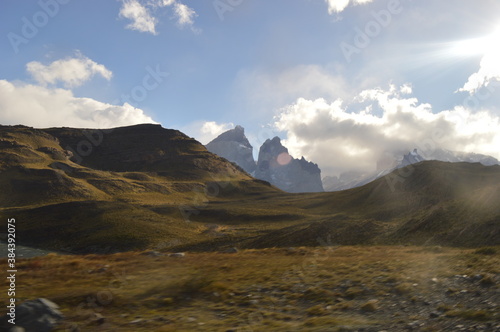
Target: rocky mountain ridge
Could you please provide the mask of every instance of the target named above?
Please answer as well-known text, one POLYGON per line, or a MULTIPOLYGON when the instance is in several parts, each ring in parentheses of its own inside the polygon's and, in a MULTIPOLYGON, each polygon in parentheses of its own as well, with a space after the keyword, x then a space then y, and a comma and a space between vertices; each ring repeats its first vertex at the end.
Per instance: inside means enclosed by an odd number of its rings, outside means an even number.
POLYGON ((255 177, 267 181, 285 191, 293 193, 304 192, 322 192, 323 188, 321 180, 321 171, 316 163, 309 162, 303 157, 300 159, 295 159, 288 153, 288 149, 282 145, 279 136, 272 139, 268 139, 264 142, 259 151, 259 155, 255 177))
POLYGON ((250 174, 254 173, 256 168, 256 163, 253 157, 253 148, 244 133, 244 128, 240 126, 237 126, 233 129, 225 132, 206 145, 207 150, 225 158, 230 161, 237 163, 241 167, 250 174))
POLYGON ((295 159, 288 153, 288 149, 282 145, 279 136, 272 139, 267 139, 260 148, 257 163, 253 157, 253 148, 245 136, 243 127, 238 125, 234 128, 223 133, 206 145, 208 150, 237 164, 254 177, 268 182, 282 190, 292 193, 305 192, 324 192, 321 180, 321 171, 317 164, 308 161, 303 157, 300 159, 295 159))

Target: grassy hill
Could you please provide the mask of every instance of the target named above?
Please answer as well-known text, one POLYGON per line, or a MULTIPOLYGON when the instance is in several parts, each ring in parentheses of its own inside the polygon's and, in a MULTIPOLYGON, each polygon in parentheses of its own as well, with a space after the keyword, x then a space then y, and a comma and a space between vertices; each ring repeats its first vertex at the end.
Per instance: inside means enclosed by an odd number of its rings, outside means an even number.
POLYGON ((45 248, 78 252, 109 252, 149 248, 168 248, 172 250, 218 250, 228 247, 256 248, 323 245, 323 243, 352 245, 361 244, 429 244, 459 246, 500 245, 500 166, 484 166, 479 164, 427 161, 398 170, 362 187, 334 193, 288 194, 251 177, 236 165, 207 151, 200 143, 176 130, 165 129, 158 125, 138 125, 108 130, 61 128, 37 129, 21 126, 0 126, 0 210, 3 216, 17 218, 18 243, 45 248))
POLYGON ((362 187, 340 192, 297 196, 288 204, 316 213, 316 221, 303 223, 275 231, 248 243, 249 247, 267 247, 274 243, 275 246, 310 245, 318 244, 317 238, 328 233, 335 244, 431 244, 465 246, 479 246, 485 244, 500 244, 500 170, 500 166, 487 167, 480 164, 427 161, 394 172, 362 187))
POLYGON ((81 251, 115 251, 192 242, 211 238, 203 235, 204 225, 190 222, 189 216, 205 205, 211 195, 244 192, 279 192, 267 183, 253 179, 237 166, 209 152, 198 142, 177 131, 165 129, 155 125, 141 125, 104 131, 66 128, 55 128, 42 130, 21 126, 0 126, 0 204, 3 215, 17 218, 18 241, 28 245, 61 250, 81 251))

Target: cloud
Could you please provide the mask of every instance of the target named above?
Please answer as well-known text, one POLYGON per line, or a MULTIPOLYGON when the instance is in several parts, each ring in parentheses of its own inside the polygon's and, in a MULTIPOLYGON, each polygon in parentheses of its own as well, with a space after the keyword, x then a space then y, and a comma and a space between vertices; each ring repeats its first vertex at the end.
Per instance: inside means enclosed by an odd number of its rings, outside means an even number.
POLYGON ((26 66, 27 70, 38 83, 44 86, 48 84, 56 84, 57 82, 61 82, 67 87, 76 87, 81 85, 96 75, 99 75, 110 81, 113 73, 103 65, 99 64, 84 56, 78 53, 76 57, 59 60, 53 62, 49 65, 44 65, 37 61, 29 62, 26 66))
MULTIPOLYGON (((146 32, 155 35, 157 34, 156 27, 160 20, 155 15, 158 8, 167 7, 172 7, 175 18, 179 27, 192 26, 194 25, 194 19, 197 15, 194 10, 181 2, 177 0, 153 0, 148 2, 136 0, 122 0, 122 6, 120 9, 119 16, 131 20, 132 22, 126 26, 126 28, 142 32, 146 32)), ((193 29, 194 32, 199 30, 193 29)))
POLYGON ((90 98, 76 98, 70 90, 57 88, 53 89, 41 86, 21 83, 13 83, 6 80, 0 80, 0 123, 10 125, 21 124, 40 128, 45 127, 65 126, 83 128, 107 128, 144 123, 156 123, 149 116, 145 115, 143 111, 126 103, 120 106, 101 102, 90 98))
POLYGON ((423 152, 439 147, 452 150, 490 154, 495 157, 500 157, 498 150, 500 143, 500 118, 486 111, 473 112, 461 106, 438 113, 433 112, 431 104, 419 103, 417 99, 407 95, 409 86, 398 88, 391 86, 388 90, 374 89, 363 91, 348 104, 339 99, 329 103, 323 98, 312 100, 300 98, 293 104, 283 109, 275 119, 274 125, 280 130, 286 132, 287 138, 284 142, 294 157, 304 156, 320 165, 324 175, 337 175, 343 172, 352 170, 370 172, 375 170, 377 162, 383 155, 406 153, 415 147, 423 152))
POLYGON ((191 8, 181 3, 176 2, 174 5, 174 11, 177 17, 177 21, 180 26, 190 26, 194 24, 194 19, 197 15, 195 11, 191 8))
POLYGON ((498 28, 496 32, 486 39, 489 44, 488 48, 481 60, 479 70, 470 76, 465 84, 459 91, 464 91, 473 94, 483 87, 488 87, 489 84, 494 81, 500 81, 500 32, 500 28, 498 28))
POLYGON ((182 128, 183 132, 192 137, 193 137, 204 145, 208 143, 219 135, 226 131, 234 128, 236 126, 232 123, 218 123, 214 121, 198 121, 190 124, 182 128))
POLYGON ((237 101, 242 104, 237 106, 242 109, 248 109, 250 115, 258 117, 263 113, 267 113, 271 110, 276 109, 293 102, 300 97, 308 99, 315 99, 321 97, 333 99, 338 98, 348 98, 352 96, 349 90, 348 84, 345 79, 334 70, 317 65, 299 65, 278 71, 267 71, 259 68, 248 70, 241 70, 237 75, 235 83, 236 97, 237 101))
POLYGON ((329 14, 338 13, 342 12, 344 10, 352 3, 353 5, 364 4, 372 2, 374 0, 325 0, 328 5, 328 10, 329 14))
POLYGON ((156 25, 159 21, 151 15, 150 10, 143 5, 137 0, 124 0, 120 9, 119 16, 133 21, 125 27, 128 29, 134 30, 142 32, 147 32, 156 35, 156 25))

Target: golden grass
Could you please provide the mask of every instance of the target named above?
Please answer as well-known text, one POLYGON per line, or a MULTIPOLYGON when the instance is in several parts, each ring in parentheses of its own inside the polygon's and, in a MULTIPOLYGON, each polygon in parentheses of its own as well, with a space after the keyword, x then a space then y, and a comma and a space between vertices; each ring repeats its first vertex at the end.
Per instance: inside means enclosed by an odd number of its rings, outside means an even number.
MULTIPOLYGON (((235 254, 215 253, 188 253, 182 258, 164 256, 154 257, 137 252, 102 255, 68 256, 56 255, 19 260, 18 265, 18 297, 20 301, 41 297, 45 297, 59 304, 67 318, 60 331, 72 324, 80 325, 81 331, 225 331, 232 328, 251 328, 255 331, 284 331, 289 330, 322 331, 325 327, 348 326, 352 327, 375 326, 379 323, 390 323, 402 318, 379 315, 384 309, 385 298, 396 296, 408 302, 431 296, 436 290, 431 279, 443 280, 457 275, 481 273, 494 275, 499 272, 500 255, 482 255, 479 260, 474 251, 444 248, 438 253, 419 247, 361 247, 299 248, 291 253, 285 249, 246 250, 235 254), (91 321, 95 311, 106 317, 106 322, 100 326, 91 321), (404 291, 394 295, 396 287, 404 287, 404 291)), ((445 309, 447 316, 459 319, 486 320, 494 319, 494 313, 486 310, 471 311, 465 308, 451 307, 445 309)), ((493 291, 494 284, 483 291, 493 291)))

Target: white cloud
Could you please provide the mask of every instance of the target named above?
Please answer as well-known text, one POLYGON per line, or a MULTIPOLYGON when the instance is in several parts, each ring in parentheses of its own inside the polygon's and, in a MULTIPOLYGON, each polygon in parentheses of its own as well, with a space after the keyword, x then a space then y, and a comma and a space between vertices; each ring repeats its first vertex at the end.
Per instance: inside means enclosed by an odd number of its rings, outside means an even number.
POLYGON ((172 5, 177 1, 175 0, 158 0, 155 5, 158 6, 163 7, 172 5))
MULTIPOLYGON (((156 27, 160 20, 155 16, 157 8, 168 7, 172 7, 175 18, 179 27, 192 26, 194 25, 194 19, 197 15, 194 10, 181 2, 177 0, 152 0, 147 2, 138 0, 122 0, 122 6, 120 9, 119 16, 126 18, 132 21, 126 28, 143 32, 147 32, 155 35, 157 34, 156 27)), ((198 31, 197 29, 193 29, 193 31, 198 31)))
POLYGON ((107 128, 144 123, 154 123, 153 119, 146 115, 142 110, 125 103, 121 106, 100 102, 90 98, 76 98, 70 90, 62 89, 51 89, 46 87, 28 84, 13 83, 5 80, 0 80, 0 123, 13 125, 20 124, 41 128, 46 127, 64 126, 84 128, 107 128))
POLYGON ((142 32, 147 32, 156 35, 156 29, 157 19, 151 15, 150 10, 143 5, 137 0, 124 0, 121 8, 119 14, 120 16, 133 21, 125 27, 129 29, 136 30, 142 32))
POLYGON ((346 9, 351 3, 354 5, 360 4, 364 4, 372 2, 374 0, 325 0, 325 1, 328 5, 328 10, 329 14, 338 13, 339 13, 346 9))
POLYGON ((81 85, 96 75, 99 75, 110 81, 113 73, 103 65, 99 64, 84 56, 78 53, 76 57, 59 60, 53 62, 49 65, 44 65, 37 61, 29 62, 26 66, 27 70, 40 85, 55 84, 58 82, 62 82, 66 87, 76 87, 81 85))
POLYGON ((479 70, 470 76, 465 84, 459 91, 465 91, 473 94, 483 87, 487 87, 492 81, 500 81, 500 27, 497 31, 487 38, 485 38, 486 46, 487 48, 485 53, 481 60, 479 70))
POLYGON ((410 84, 405 84, 401 86, 400 89, 401 94, 411 94, 413 91, 412 85, 410 84))
POLYGON ((234 128, 236 126, 232 123, 218 123, 214 121, 199 121, 201 122, 196 122, 182 128, 181 130, 189 136, 193 137, 204 145, 208 143, 219 135, 226 131, 234 128))
POLYGON ((174 6, 174 11, 177 18, 177 21, 180 26, 192 26, 194 23, 194 19, 197 15, 195 11, 191 8, 183 4, 182 3, 176 2, 174 6))
POLYGON ((329 104, 325 99, 308 100, 303 98, 298 99, 295 103, 283 109, 275 119, 275 126, 288 134, 284 144, 295 157, 305 156, 309 160, 317 162, 325 175, 336 175, 343 172, 353 170, 370 172, 375 170, 377 161, 386 153, 405 153, 414 148, 424 151, 439 147, 459 151, 483 153, 499 158, 500 134, 500 118, 485 111, 479 112, 472 112, 460 106, 448 111, 433 113, 431 105, 419 103, 417 99, 403 96, 409 89, 392 87, 388 91, 376 89, 362 91, 354 100, 346 105, 340 98, 329 104), (381 109, 380 114, 372 113, 373 108, 381 109), (366 103, 371 104, 365 108, 366 103))

